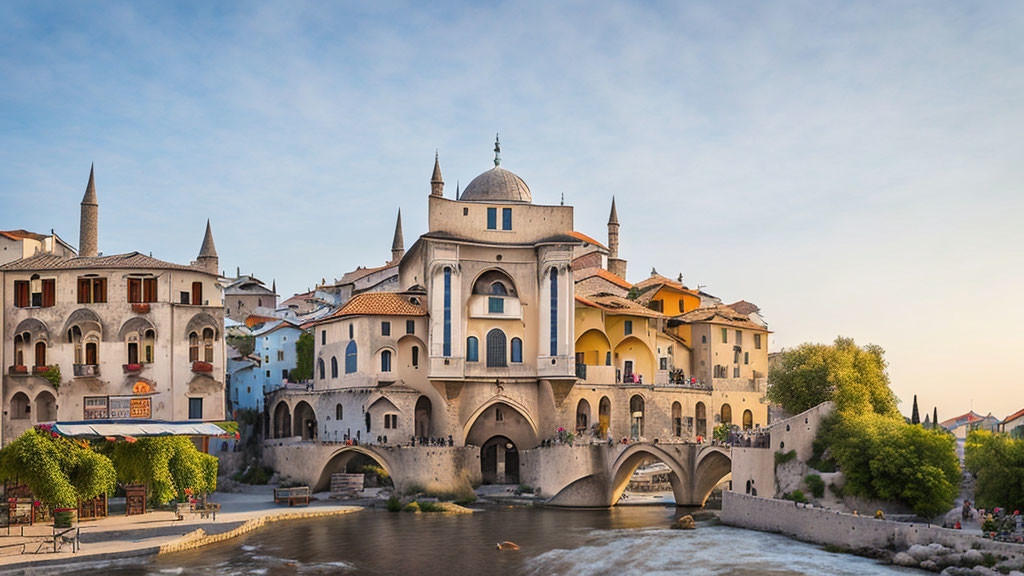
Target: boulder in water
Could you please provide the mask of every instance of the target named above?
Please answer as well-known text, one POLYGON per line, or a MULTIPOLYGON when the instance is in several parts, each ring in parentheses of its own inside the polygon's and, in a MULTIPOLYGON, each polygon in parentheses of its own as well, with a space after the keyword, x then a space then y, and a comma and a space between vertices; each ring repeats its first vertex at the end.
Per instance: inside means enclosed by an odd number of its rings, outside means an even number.
POLYGON ((895 555, 892 560, 893 564, 900 566, 912 567, 918 565, 918 560, 909 554, 905 552, 900 552, 895 555))
POLYGON ((672 525, 671 528, 676 529, 688 530, 692 530, 696 528, 695 522, 692 516, 688 515, 685 515, 676 520, 672 525))

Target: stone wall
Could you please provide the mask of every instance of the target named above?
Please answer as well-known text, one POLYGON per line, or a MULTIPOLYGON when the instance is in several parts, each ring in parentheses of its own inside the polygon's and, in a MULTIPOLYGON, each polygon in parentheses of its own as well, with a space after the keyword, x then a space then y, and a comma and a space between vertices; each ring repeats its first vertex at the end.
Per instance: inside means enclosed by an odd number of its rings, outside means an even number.
POLYGON ((791 450, 796 450, 798 459, 805 462, 812 456, 813 448, 813 442, 823 419, 832 413, 835 405, 831 402, 825 402, 792 417, 772 424, 770 428, 772 451, 787 452, 791 450))
POLYGON ((799 504, 789 501, 755 497, 733 492, 724 492, 720 519, 727 525, 749 529, 783 534, 803 541, 855 550, 877 549, 906 550, 912 546, 936 543, 958 551, 977 549, 1004 556, 1012 560, 1021 560, 1024 556, 1024 546, 990 541, 965 532, 926 525, 879 520, 866 516, 857 516, 799 504))

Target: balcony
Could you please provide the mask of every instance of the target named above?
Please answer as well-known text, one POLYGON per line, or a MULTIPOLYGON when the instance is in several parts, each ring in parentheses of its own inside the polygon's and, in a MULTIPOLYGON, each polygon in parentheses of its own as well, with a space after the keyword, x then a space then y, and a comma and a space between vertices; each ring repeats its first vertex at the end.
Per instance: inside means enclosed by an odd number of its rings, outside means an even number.
POLYGON ((209 362, 200 361, 192 362, 192 372, 199 373, 213 373, 213 364, 209 362))
POLYGON ((100 375, 99 365, 89 364, 73 364, 73 373, 74 377, 96 377, 100 375))
POLYGON ((148 314, 150 311, 150 303, 134 303, 131 305, 133 313, 140 314, 148 314))
POLYGON ((125 374, 139 374, 143 368, 143 364, 133 363, 122 365, 124 375, 125 374))
POLYGON ((614 366, 576 364, 576 376, 582 383, 610 385, 615 383, 615 370, 614 366))
POLYGON ((574 356, 564 355, 562 356, 539 356, 537 362, 537 376, 541 378, 575 378, 574 361, 574 356))
POLYGON ((50 367, 46 365, 37 365, 32 367, 32 373, 36 375, 40 375, 45 373, 50 370, 50 367))
POLYGON ((8 374, 15 376, 21 376, 28 375, 29 371, 27 366, 21 365, 13 365, 9 367, 8 374))

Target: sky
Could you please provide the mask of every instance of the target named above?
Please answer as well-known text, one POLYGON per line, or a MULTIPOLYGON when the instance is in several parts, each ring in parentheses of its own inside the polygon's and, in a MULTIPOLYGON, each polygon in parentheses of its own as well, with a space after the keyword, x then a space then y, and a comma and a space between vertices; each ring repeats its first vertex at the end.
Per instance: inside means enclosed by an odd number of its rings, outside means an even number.
POLYGON ((93 162, 100 205, 99 250, 109 254, 136 250, 177 263, 195 259, 209 217, 223 270, 254 274, 288 295, 388 258, 396 212, 401 207, 407 246, 426 229, 426 198, 436 149, 449 195, 492 165, 494 134, 501 133, 503 166, 527 181, 536 203, 574 205, 576 230, 604 240, 611 197, 616 196, 629 281, 643 280, 653 269, 732 302, 743 298, 762 307, 776 349, 845 336, 884 347, 894 388, 906 414, 916 393, 923 413, 937 407, 941 420, 972 409, 1002 417, 1024 407, 1024 372, 1015 362, 1024 356, 1024 42, 1024 5, 1012 2, 584 2, 390 2, 0 3, 0 228, 55 232, 77 246, 79 204, 93 162))

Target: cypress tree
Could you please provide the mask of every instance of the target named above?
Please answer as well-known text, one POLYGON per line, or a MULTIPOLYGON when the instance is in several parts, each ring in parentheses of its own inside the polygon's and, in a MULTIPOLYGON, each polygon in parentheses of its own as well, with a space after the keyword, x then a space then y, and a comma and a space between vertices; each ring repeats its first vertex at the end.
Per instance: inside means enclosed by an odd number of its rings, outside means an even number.
POLYGON ((932 426, 933 429, 937 430, 939 427, 937 416, 937 407, 933 407, 932 426))
POLYGON ((920 424, 919 412, 918 408, 917 397, 918 396, 914 395, 913 407, 912 411, 911 422, 914 426, 920 424))

